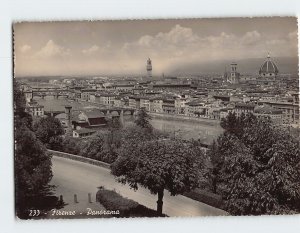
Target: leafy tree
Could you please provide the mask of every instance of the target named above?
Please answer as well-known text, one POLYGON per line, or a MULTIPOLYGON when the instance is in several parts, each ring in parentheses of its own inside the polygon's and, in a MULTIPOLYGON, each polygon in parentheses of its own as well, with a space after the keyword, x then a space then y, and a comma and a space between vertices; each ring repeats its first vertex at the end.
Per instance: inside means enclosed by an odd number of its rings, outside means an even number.
POLYGON ((138 144, 142 142, 151 140, 160 139, 165 139, 167 138, 167 134, 155 129, 152 129, 150 132, 148 128, 137 127, 135 126, 129 126, 123 129, 121 133, 122 133, 122 143, 125 143, 129 141, 133 144, 138 144))
POLYGON ((140 109, 137 114, 137 116, 134 122, 135 122, 136 125, 142 128, 143 128, 147 129, 151 131, 152 130, 152 126, 150 122, 151 118, 152 117, 147 114, 149 113, 147 113, 145 108, 140 108, 140 109))
POLYGON ((42 144, 36 137, 33 132, 29 130, 25 125, 15 130, 15 138, 16 142, 15 149, 15 174, 16 196, 16 205, 17 215, 20 217, 31 207, 27 204, 34 198, 47 195, 50 187, 49 183, 52 177, 51 162, 51 156, 47 153, 45 148, 42 144))
POLYGON ((181 194, 189 191, 199 186, 199 184, 205 180, 204 175, 206 165, 203 152, 201 152, 200 145, 189 143, 185 143, 180 140, 152 140, 148 141, 145 141, 138 144, 126 143, 121 149, 118 158, 111 166, 112 172, 118 179, 119 182, 128 183, 132 189, 138 189, 138 184, 150 190, 151 194, 158 194, 157 211, 159 215, 162 215, 164 189, 170 190, 171 195, 181 194))
POLYGON ((62 146, 61 150, 64 152, 73 154, 77 154, 78 155, 82 149, 84 142, 81 141, 81 139, 70 137, 66 137, 68 136, 64 137, 62 142, 62 146))
POLYGON ((37 138, 47 146, 51 148, 53 146, 56 148, 60 146, 56 143, 63 140, 60 139, 56 139, 56 137, 60 137, 64 134, 64 130, 59 120, 53 117, 48 117, 44 118, 41 118, 35 123, 33 127, 36 134, 37 138), (54 143, 53 145, 50 143, 54 143))
POLYGON ((216 142, 214 140, 212 144, 207 152, 208 157, 210 162, 209 170, 208 174, 210 183, 211 189, 213 193, 217 193, 217 185, 219 181, 220 177, 220 171, 223 165, 223 162, 224 156, 221 155, 218 150, 218 146, 216 142))
POLYGON ((50 137, 49 144, 49 148, 53 150, 60 151, 62 151, 63 147, 63 138, 60 136, 52 136, 54 137, 50 137))
POLYGON ((108 122, 108 129, 110 130, 114 130, 121 129, 122 127, 122 125, 119 117, 112 117, 108 122))
POLYGON ((14 83, 14 101, 15 135, 15 191, 16 213, 19 218, 28 218, 28 209, 32 208, 36 199, 44 197, 49 194, 52 188, 49 184, 52 177, 51 162, 51 156, 47 154, 46 149, 31 130, 32 126, 31 125, 32 119, 30 115, 25 112, 25 97, 19 89, 17 83, 14 83))
MULTIPOLYGON (((229 212, 236 215, 245 215, 278 214, 300 212, 300 168, 299 142, 285 130, 278 126, 273 125, 271 121, 258 119, 252 116, 250 121, 246 116, 243 122, 243 127, 240 135, 235 132, 230 131, 226 131, 219 137, 216 148, 210 152, 211 156, 221 157, 221 166, 219 169, 220 173, 217 186, 218 190, 223 196, 226 202, 226 207, 229 212)), ((241 118, 236 120, 241 122, 241 118)))
POLYGON ((246 114, 242 113, 239 118, 236 114, 236 113, 229 112, 228 116, 226 118, 222 118, 220 124, 223 129, 227 132, 237 136, 238 137, 242 135, 243 133, 244 127, 249 124, 255 120, 255 116, 253 114, 249 114, 245 115, 246 114))
POLYGON ((26 102, 24 93, 20 90, 19 84, 14 80, 13 84, 14 100, 14 116, 16 127, 18 127, 23 124, 30 129, 32 129, 32 118, 30 114, 25 111, 26 107, 26 102))
POLYGON ((110 163, 114 162, 117 156, 117 149, 118 147, 113 145, 117 145, 117 143, 111 142, 109 137, 110 133, 109 131, 101 131, 103 132, 98 132, 97 134, 92 136, 85 140, 85 142, 83 143, 79 154, 82 156, 88 157, 108 163, 110 163))

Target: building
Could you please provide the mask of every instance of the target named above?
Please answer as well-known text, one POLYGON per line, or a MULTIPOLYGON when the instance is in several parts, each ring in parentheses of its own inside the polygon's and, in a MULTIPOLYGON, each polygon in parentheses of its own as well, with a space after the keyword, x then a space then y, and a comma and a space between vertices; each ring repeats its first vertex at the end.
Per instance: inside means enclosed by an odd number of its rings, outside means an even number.
POLYGON ((233 113, 234 112, 234 108, 228 107, 229 108, 224 108, 220 109, 220 119, 225 118, 227 117, 230 112, 233 113))
POLYGON ((83 128, 96 128, 100 127, 100 128, 106 125, 107 125, 107 120, 105 115, 101 110, 97 109, 89 109, 85 110, 79 111, 72 113, 72 128, 76 130, 83 128))
POLYGON ((175 99, 163 99, 162 107, 163 113, 170 114, 175 114, 176 110, 175 112, 175 99))
POLYGON ((261 66, 259 70, 259 76, 257 80, 257 83, 261 85, 266 85, 268 86, 273 85, 279 81, 276 79, 279 72, 277 65, 272 61, 270 55, 268 54, 267 58, 261 66))
POLYGON ((26 110, 26 112, 30 114, 32 116, 37 116, 41 117, 44 116, 44 107, 43 105, 39 105, 36 101, 31 100, 31 101, 27 103, 26 110))
POLYGON ((148 58, 146 67, 147 73, 147 78, 150 78, 148 79, 152 78, 152 62, 150 58, 148 58))
POLYGON ((186 99, 184 98, 176 98, 175 101, 175 108, 176 114, 185 114, 185 109, 186 99))
POLYGON ((30 102, 33 98, 33 94, 32 90, 26 90, 24 91, 26 102, 30 102))
POLYGON ((73 137, 76 138, 82 138, 90 136, 94 134, 95 132, 96 134, 96 130, 92 129, 84 128, 80 128, 82 129, 73 130, 73 137))
POLYGON ((240 73, 237 72, 237 63, 234 62, 232 63, 231 64, 230 76, 229 74, 227 78, 229 79, 227 81, 232 84, 236 84, 239 83, 240 73))
POLYGON ((191 89, 191 84, 183 84, 177 83, 179 84, 173 84, 163 83, 161 84, 153 84, 152 87, 154 90, 174 91, 175 90, 187 90, 191 89))
POLYGON ((162 106, 163 102, 162 98, 156 97, 154 97, 150 99, 150 112, 158 113, 162 113, 163 112, 163 108, 162 106))
POLYGON ((259 118, 269 119, 273 122, 277 124, 283 124, 284 122, 283 111, 278 109, 276 109, 272 107, 267 106, 263 106, 261 107, 255 108, 254 113, 255 116, 259 118))
POLYGON ((253 104, 241 103, 237 103, 236 102, 234 111, 238 117, 243 113, 246 115, 251 113, 255 113, 254 112, 255 105, 253 104))
POLYGON ((128 103, 129 108, 138 109, 140 108, 140 97, 138 96, 129 96, 128 103))
POLYGON ((283 124, 299 124, 299 105, 300 104, 291 102, 267 101, 262 103, 265 104, 278 110, 281 110, 283 114, 283 124))
POLYGON ((81 100, 88 101, 90 101, 90 95, 95 93, 96 91, 96 89, 82 89, 81 92, 81 100))
POLYGON ((114 89, 120 91, 132 91, 134 89, 135 85, 133 84, 114 84, 113 86, 112 84, 112 89, 114 89))
POLYGON ((140 98, 140 108, 146 108, 144 109, 148 112, 150 112, 150 98, 148 97, 144 97, 146 96, 140 98))
POLYGON ((194 117, 201 117, 206 118, 208 113, 208 108, 204 105, 206 104, 198 101, 193 101, 185 104, 186 108, 185 113, 187 116, 194 117))
POLYGON ((102 104, 106 106, 111 107, 115 105, 115 100, 117 96, 116 94, 106 93, 102 93, 97 95, 99 98, 100 105, 101 104, 102 104))

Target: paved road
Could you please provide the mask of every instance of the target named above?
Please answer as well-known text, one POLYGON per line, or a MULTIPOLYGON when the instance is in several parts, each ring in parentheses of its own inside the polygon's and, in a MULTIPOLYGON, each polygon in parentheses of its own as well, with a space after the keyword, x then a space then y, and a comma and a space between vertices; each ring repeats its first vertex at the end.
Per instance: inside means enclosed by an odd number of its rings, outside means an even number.
MULTIPOLYGON (((137 191, 131 190, 128 185, 123 185, 115 181, 115 177, 110 174, 110 170, 108 169, 85 163, 80 162, 55 156, 54 155, 52 160, 53 166, 53 178, 51 183, 58 186, 56 191, 56 195, 63 195, 65 202, 70 203, 63 209, 71 209, 75 206, 73 200, 75 192, 78 197, 79 205, 76 205, 77 208, 85 208, 85 203, 88 205, 87 198, 88 193, 92 193, 93 202, 95 200, 95 196, 97 191, 97 187, 103 186, 107 189, 115 190, 123 196, 134 200, 152 209, 156 209, 157 196, 152 194, 146 189, 140 187, 137 191)), ((181 195, 175 196, 170 196, 169 192, 165 191, 163 210, 164 213, 170 216, 217 216, 227 214, 224 211, 196 201, 181 195)), ((92 203, 93 207, 96 208, 97 203, 92 203)), ((100 209, 104 208, 99 205, 100 209)))

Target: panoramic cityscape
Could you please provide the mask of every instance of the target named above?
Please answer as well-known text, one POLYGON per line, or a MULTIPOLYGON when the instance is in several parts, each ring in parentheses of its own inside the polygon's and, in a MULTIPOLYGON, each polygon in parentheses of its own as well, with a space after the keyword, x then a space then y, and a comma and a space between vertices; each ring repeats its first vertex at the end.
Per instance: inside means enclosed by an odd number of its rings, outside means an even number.
POLYGON ((297 20, 292 17, 271 17, 267 18, 244 18, 119 21, 18 23, 14 25, 14 94, 16 215, 22 219, 68 218, 210 216, 282 214, 300 213, 299 92, 297 20))

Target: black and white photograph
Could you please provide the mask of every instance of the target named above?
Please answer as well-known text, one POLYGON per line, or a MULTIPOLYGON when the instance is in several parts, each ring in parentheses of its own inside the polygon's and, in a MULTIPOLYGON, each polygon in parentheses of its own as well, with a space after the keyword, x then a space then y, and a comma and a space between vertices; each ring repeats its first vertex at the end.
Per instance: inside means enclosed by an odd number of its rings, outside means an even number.
POLYGON ((14 171, 15 216, 18 220, 114 218, 158 218, 220 216, 226 218, 233 216, 292 215, 300 213, 299 79, 298 32, 297 17, 243 17, 119 20, 19 21, 12 24, 13 42, 14 171))

